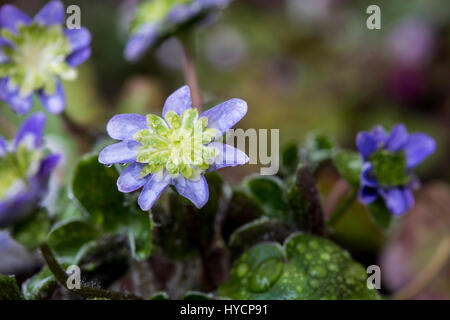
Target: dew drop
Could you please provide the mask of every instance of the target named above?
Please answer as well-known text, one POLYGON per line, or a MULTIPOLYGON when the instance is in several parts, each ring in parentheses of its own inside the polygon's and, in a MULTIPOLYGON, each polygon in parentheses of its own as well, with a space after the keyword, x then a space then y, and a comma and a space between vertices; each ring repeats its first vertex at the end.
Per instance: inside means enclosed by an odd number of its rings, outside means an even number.
POLYGON ((250 280, 250 290, 254 292, 264 292, 271 288, 275 283, 281 275, 283 270, 284 265, 282 260, 277 259, 270 259, 263 262, 257 267, 252 276, 250 280))

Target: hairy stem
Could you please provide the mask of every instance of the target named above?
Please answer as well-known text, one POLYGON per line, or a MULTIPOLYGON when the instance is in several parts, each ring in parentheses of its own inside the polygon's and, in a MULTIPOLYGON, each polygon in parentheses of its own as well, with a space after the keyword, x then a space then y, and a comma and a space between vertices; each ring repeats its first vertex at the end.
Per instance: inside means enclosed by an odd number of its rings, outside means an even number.
POLYGON ((193 106, 197 108, 200 114, 202 110, 202 100, 195 66, 193 45, 190 40, 192 39, 191 37, 183 36, 179 38, 182 46, 183 58, 183 69, 186 82, 190 89, 193 106))
POLYGON ((450 257, 450 236, 445 236, 439 245, 430 261, 423 270, 414 280, 409 283, 404 287, 394 294, 393 299, 398 300, 404 300, 414 298, 418 294, 424 290, 431 281, 435 279, 436 277, 446 264, 450 257))
POLYGON ((345 200, 343 204, 334 211, 328 221, 328 225, 333 228, 335 228, 337 224, 341 221, 342 218, 348 210, 353 204, 356 199, 357 195, 357 191, 353 191, 345 200))
POLYGON ((90 132, 88 128, 73 121, 68 115, 65 110, 60 116, 66 129, 76 140, 79 146, 80 151, 83 153, 88 151, 94 142, 94 138, 90 132))
POLYGON ((112 300, 143 300, 143 298, 132 295, 126 294, 119 292, 111 291, 98 288, 91 287, 81 284, 81 289, 69 289, 67 285, 68 276, 64 270, 61 266, 57 261, 53 253, 48 244, 42 244, 40 248, 42 255, 46 263, 58 282, 65 288, 70 291, 76 294, 85 298, 104 298, 112 300))

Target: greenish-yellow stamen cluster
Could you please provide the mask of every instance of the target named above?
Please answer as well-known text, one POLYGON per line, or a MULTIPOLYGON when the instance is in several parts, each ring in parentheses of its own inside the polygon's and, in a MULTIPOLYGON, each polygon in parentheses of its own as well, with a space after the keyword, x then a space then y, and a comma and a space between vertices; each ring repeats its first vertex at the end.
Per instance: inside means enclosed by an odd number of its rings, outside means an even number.
POLYGON ((65 60, 72 50, 69 40, 64 36, 62 27, 58 25, 48 26, 43 26, 35 24, 27 25, 19 25, 17 33, 13 33, 7 29, 2 29, 1 36, 12 44, 12 46, 3 46, 2 50, 8 61, 0 65, 0 77, 9 77, 12 84, 20 87, 20 93, 25 96, 31 94, 34 90, 43 89, 48 94, 54 94, 58 77, 67 80, 73 80, 76 76, 76 70, 70 67, 65 60))
POLYGON ((198 118, 198 112, 194 107, 185 111, 180 118, 174 111, 167 112, 165 116, 165 121, 161 118, 155 115, 147 115, 147 121, 150 129, 145 129, 140 131, 135 134, 134 139, 142 144, 142 146, 137 155, 137 162, 147 164, 142 170, 140 176, 144 177, 149 174, 153 174, 167 170, 170 175, 175 177, 180 174, 188 179, 195 180, 199 177, 201 172, 205 171, 209 167, 211 162, 216 156, 217 150, 206 145, 212 141, 216 135, 217 131, 213 129, 207 128, 208 120, 206 117, 198 118))
POLYGON ((15 184, 28 184, 27 177, 31 176, 36 173, 39 168, 42 152, 39 150, 29 148, 26 143, 21 143, 15 151, 16 152, 8 152, 0 158, 0 199, 3 199, 11 190, 15 184))

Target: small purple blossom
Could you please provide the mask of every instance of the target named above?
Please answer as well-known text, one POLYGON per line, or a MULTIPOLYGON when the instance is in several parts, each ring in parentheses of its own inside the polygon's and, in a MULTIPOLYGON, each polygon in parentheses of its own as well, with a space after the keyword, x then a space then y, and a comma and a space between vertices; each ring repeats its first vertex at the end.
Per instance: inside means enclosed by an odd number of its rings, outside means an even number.
POLYGON ((153 1, 144 1, 137 8, 135 17, 132 22, 132 35, 125 48, 125 58, 129 61, 136 61, 147 51, 190 24, 202 24, 212 21, 220 10, 226 7, 232 0, 155 0, 153 1))
POLYGON ((224 167, 242 165, 248 162, 248 158, 245 153, 231 146, 217 141, 224 133, 244 117, 247 111, 247 105, 245 101, 238 99, 231 99, 204 112, 199 117, 196 110, 192 105, 189 87, 184 85, 167 98, 162 113, 164 119, 154 115, 120 114, 113 117, 107 124, 107 131, 110 137, 122 141, 104 148, 99 156, 99 162, 106 165, 117 164, 129 164, 122 172, 117 182, 119 191, 127 193, 143 188, 138 200, 138 204, 142 210, 149 210, 167 186, 173 185, 179 194, 188 199, 198 208, 204 207, 209 197, 208 186, 204 177, 205 172, 213 171, 224 167))
POLYGON ((91 39, 90 33, 86 28, 74 29, 63 29, 65 12, 63 4, 59 1, 50 1, 32 19, 13 5, 5 4, 0 9, 0 25, 1 29, 0 42, 0 98, 8 103, 17 114, 25 114, 31 110, 34 92, 36 93, 44 107, 50 112, 56 114, 62 112, 66 104, 66 99, 61 80, 73 80, 76 76, 76 67, 88 59, 91 53, 90 43, 91 39))
POLYGON ((414 201, 412 190, 417 184, 418 180, 413 174, 412 170, 424 160, 424 159, 435 151, 436 145, 434 139, 427 135, 422 133, 416 133, 408 134, 406 127, 402 124, 396 124, 389 134, 380 126, 375 127, 369 132, 361 132, 357 134, 356 143, 359 151, 362 157, 363 163, 360 180, 359 201, 364 204, 369 204, 381 197, 392 214, 397 215, 404 213, 413 207, 414 201))
POLYGON ((2 178, 0 182, 0 228, 6 227, 25 217, 34 211, 45 194, 47 190, 49 178, 52 172, 58 164, 61 158, 59 154, 46 154, 44 151, 42 137, 46 119, 44 113, 36 113, 29 117, 21 126, 14 140, 9 144, 0 135, 0 175, 2 178))

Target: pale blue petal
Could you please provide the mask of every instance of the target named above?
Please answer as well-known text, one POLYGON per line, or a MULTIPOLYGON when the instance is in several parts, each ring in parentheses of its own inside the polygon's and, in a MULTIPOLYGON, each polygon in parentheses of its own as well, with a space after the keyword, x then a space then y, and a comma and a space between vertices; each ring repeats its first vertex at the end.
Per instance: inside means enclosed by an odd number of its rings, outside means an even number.
POLYGON ((398 124, 394 126, 386 140, 385 148, 390 151, 397 151, 401 149, 407 141, 409 136, 408 132, 406 128, 403 124, 398 124))
POLYGON ((436 148, 436 144, 434 139, 426 134, 420 133, 414 133, 409 136, 408 140, 404 146, 403 145, 403 150, 406 156, 407 168, 413 168, 419 164, 427 157, 431 154, 435 152, 436 148))
POLYGON ((37 23, 41 25, 48 25, 48 26, 56 24, 61 25, 64 23, 64 17, 65 13, 63 4, 59 1, 50 1, 37 13, 33 20, 37 23))
POLYGON ((207 146, 216 148, 218 150, 218 154, 211 165, 208 169, 208 171, 214 171, 224 167, 229 167, 229 166, 233 167, 239 165, 244 165, 249 161, 249 157, 245 153, 240 150, 229 145, 218 142, 214 142, 207 146))
POLYGON ((138 203, 142 211, 146 211, 150 210, 154 203, 160 196, 164 189, 169 185, 171 180, 169 175, 165 176, 163 179, 159 180, 156 175, 152 175, 151 177, 145 185, 138 199, 138 203))
POLYGON ((59 114, 64 110, 66 103, 66 99, 64 90, 62 85, 61 82, 57 82, 55 93, 51 95, 49 95, 43 90, 39 90, 38 93, 41 102, 46 110, 53 114, 59 114))
POLYGON ((42 143, 42 138, 45 126, 46 118, 45 113, 39 112, 32 115, 26 120, 22 124, 16 136, 14 144, 15 149, 25 138, 31 137, 31 140, 35 148, 39 147, 42 143))
POLYGON ((107 125, 107 131, 110 137, 114 139, 121 140, 132 140, 134 136, 138 131, 149 128, 145 116, 137 114, 119 114, 110 119, 107 125))
POLYGON ((99 162, 103 164, 108 164, 127 163, 135 161, 137 152, 142 146, 141 144, 135 141, 131 140, 127 140, 108 146, 102 150, 99 156, 99 162))
POLYGON ((135 162, 126 167, 120 175, 117 181, 118 191, 126 193, 131 192, 136 190, 142 187, 148 180, 152 176, 147 176, 143 178, 139 177, 141 171, 146 164, 143 164, 135 162))
POLYGON ((28 25, 31 20, 26 14, 13 5, 5 4, 0 9, 0 22, 1 28, 7 28, 13 32, 17 32, 17 28, 20 24, 24 25, 28 25))
POLYGON ((189 86, 185 85, 174 92, 166 99, 162 114, 164 118, 168 111, 173 111, 180 116, 182 115, 185 110, 192 108, 192 105, 189 86))
POLYGON ((202 174, 199 180, 193 181, 185 178, 181 176, 175 179, 174 185, 178 193, 182 196, 188 199, 198 208, 203 207, 207 202, 209 197, 209 193, 208 186, 206 180, 202 174))

